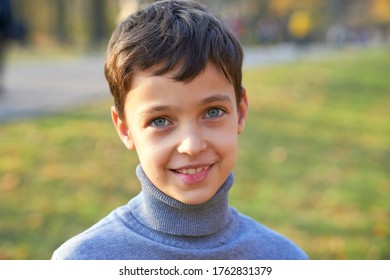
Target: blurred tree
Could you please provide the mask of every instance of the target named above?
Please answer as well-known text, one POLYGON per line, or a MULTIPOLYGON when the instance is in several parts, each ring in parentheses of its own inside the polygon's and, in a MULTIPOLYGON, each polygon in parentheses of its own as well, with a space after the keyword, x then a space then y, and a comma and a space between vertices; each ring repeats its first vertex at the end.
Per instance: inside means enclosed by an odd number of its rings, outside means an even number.
POLYGON ((139 0, 118 0, 119 11, 116 18, 116 21, 119 21, 126 17, 131 13, 135 12, 139 7, 141 5, 141 1, 139 0))
POLYGON ((302 41, 306 40, 310 36, 313 26, 313 24, 311 14, 304 10, 299 10, 301 11, 296 11, 291 14, 289 21, 288 26, 290 34, 297 40, 302 42, 302 41))
POLYGON ((56 7, 55 11, 56 17, 55 16, 56 22, 56 27, 55 29, 56 33, 56 37, 59 42, 63 44, 65 43, 65 44, 69 42, 69 39, 67 26, 66 21, 67 17, 66 8, 66 1, 64 0, 56 0, 55 3, 56 7))
POLYGON ((294 5, 294 0, 269 0, 269 8, 271 12, 276 13, 274 14, 280 17, 284 16, 291 10, 294 5))
POLYGON ((390 1, 388 0, 372 0, 371 13, 374 22, 381 24, 385 23, 385 24, 390 22, 390 1))
POLYGON ((90 43, 92 43, 92 45, 100 44, 107 36, 107 32, 106 9, 106 5, 107 1, 105 0, 92 0, 91 5, 90 14, 92 26, 91 27, 91 34, 90 43))
POLYGON ((387 41, 389 39, 390 35, 390 0, 373 0, 373 3, 371 9, 371 17, 372 15, 374 25, 376 26, 378 30, 379 40, 383 41, 387 41))

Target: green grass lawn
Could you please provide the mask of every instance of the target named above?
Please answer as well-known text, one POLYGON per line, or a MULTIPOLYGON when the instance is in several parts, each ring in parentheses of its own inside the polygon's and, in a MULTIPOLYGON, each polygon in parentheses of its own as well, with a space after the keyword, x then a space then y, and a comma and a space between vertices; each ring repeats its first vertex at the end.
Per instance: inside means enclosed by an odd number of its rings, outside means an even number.
MULTIPOLYGON (((247 69, 244 74, 245 85, 249 94, 250 110, 245 132, 240 137, 240 153, 235 170, 236 183, 231 192, 231 204, 242 212, 289 237, 304 249, 312 259, 390 259, 390 186, 389 182, 390 148, 390 52, 385 50, 345 50, 325 60, 305 61, 256 69, 247 69)), ((127 151, 120 141, 111 123, 109 110, 111 99, 82 109, 28 120, 0 124, 0 259, 49 259, 52 251, 67 239, 87 228, 116 207, 124 204, 140 190, 134 171, 137 161, 135 153, 127 151)))

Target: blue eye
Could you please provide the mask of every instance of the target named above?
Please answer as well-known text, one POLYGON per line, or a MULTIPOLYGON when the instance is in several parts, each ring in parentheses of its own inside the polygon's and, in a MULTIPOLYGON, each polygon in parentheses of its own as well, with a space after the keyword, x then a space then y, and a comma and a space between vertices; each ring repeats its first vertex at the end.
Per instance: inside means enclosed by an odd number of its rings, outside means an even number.
POLYGON ((163 127, 167 125, 169 124, 167 123, 169 123, 167 119, 163 118, 158 118, 154 119, 151 123, 152 126, 159 127, 163 127))
POLYGON ((209 109, 206 113, 206 118, 215 118, 220 116, 223 115, 224 111, 218 108, 213 108, 209 109))

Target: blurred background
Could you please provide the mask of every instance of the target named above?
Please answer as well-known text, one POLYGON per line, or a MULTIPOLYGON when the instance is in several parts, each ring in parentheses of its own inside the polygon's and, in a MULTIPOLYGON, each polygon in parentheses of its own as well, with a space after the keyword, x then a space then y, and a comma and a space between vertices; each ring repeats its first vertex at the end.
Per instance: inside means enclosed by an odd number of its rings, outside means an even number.
MULTIPOLYGON (((246 131, 240 138, 240 153, 236 170, 236 183, 231 192, 231 204, 239 210, 291 238, 314 259, 390 259, 390 186, 389 182, 390 146, 389 98, 390 90, 390 0, 198 0, 220 15, 241 40, 245 50, 244 81, 250 100, 250 113, 246 131)), ((90 226, 116 207, 124 204, 140 190, 133 171, 138 162, 135 153, 126 153, 111 123, 109 109, 112 102, 103 73, 104 52, 111 33, 120 20, 140 6, 151 1, 133 0, 0 0, 0 259, 49 259, 54 249, 66 240, 90 226)))
MULTIPOLYGON (((329 43, 336 46, 341 46, 347 43, 366 44, 372 42, 383 42, 388 40, 390 24, 390 5, 388 0, 304 0, 300 1, 286 0, 199 0, 221 15, 228 24, 239 36, 244 44, 275 44, 289 42, 293 42, 305 44, 314 43, 329 43)), ((38 0, 31 1, 23 0, 11 0, 13 21, 11 36, 20 40, 23 44, 37 47, 60 46, 75 46, 88 49, 105 45, 108 37, 119 20, 130 12, 135 11, 140 5, 153 1, 141 0, 38 0)))

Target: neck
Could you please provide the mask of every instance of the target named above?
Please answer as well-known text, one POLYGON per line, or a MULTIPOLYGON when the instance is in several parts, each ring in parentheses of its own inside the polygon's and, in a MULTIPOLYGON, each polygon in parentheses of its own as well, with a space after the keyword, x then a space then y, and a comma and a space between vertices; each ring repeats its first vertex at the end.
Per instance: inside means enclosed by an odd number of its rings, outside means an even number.
POLYGON ((234 180, 232 172, 213 197, 206 202, 198 205, 191 205, 183 203, 167 195, 159 190, 149 179, 144 172, 140 164, 136 171, 138 177, 141 183, 142 189, 141 203, 134 214, 139 221, 145 225, 155 230, 174 235, 201 236, 213 234, 224 228, 228 224, 229 219, 228 192, 232 185, 234 180))

